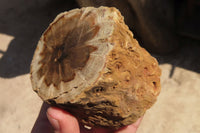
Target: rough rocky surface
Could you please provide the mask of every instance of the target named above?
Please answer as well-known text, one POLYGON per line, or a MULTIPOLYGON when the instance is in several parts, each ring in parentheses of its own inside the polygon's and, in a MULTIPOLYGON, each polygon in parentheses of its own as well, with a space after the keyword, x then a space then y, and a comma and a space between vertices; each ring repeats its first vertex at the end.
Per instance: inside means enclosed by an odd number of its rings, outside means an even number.
MULTIPOLYGON (((29 65, 32 59, 32 55, 38 40, 41 35, 41 32, 45 30, 49 24, 59 12, 65 11, 76 7, 72 6, 73 1, 69 0, 48 0, 24 2, 24 0, 8 0, 4 1, 0 1, 0 43, 0 96, 0 133, 30 133, 37 118, 43 101, 38 97, 36 93, 33 93, 30 81, 29 69, 29 65)), ((200 88, 199 90, 200 82, 200 46, 200 42, 185 41, 183 37, 181 45, 183 47, 170 55, 157 57, 162 73, 161 79, 162 91, 158 97, 158 101, 151 108, 147 110, 139 127, 137 133, 196 133, 200 133, 200 88)))
POLYGON ((43 34, 39 41, 38 45, 35 52, 31 66, 31 79, 33 88, 43 100, 53 105, 58 106, 67 110, 76 116, 80 122, 88 126, 99 127, 109 127, 118 128, 133 123, 140 117, 144 115, 145 111, 151 107, 155 102, 160 90, 160 79, 161 71, 155 58, 152 57, 145 49, 141 48, 131 32, 125 24, 119 11, 115 8, 111 8, 103 7, 97 8, 87 7, 89 8, 76 9, 59 14, 43 34))

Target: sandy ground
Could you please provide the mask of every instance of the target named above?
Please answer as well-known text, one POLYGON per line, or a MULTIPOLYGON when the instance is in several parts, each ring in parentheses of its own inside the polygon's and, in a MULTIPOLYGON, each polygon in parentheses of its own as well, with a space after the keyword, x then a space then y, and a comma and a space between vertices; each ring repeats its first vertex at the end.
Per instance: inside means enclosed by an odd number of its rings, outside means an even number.
MULTIPOLYGON (((35 47, 40 36, 44 30, 56 15, 60 12, 77 7, 73 2, 61 0, 58 1, 54 0, 42 0, 44 1, 35 0, 30 2, 23 0, 2 0, 0 3, 0 133, 26 133, 30 132, 39 112, 42 102, 38 96, 32 91, 29 75, 29 67, 35 47)), ((137 133, 200 133, 200 52, 200 43, 192 41, 184 40, 184 45, 176 53, 165 56, 156 56, 160 64, 162 71, 161 83, 162 85, 162 90, 155 105, 147 111, 137 133)))

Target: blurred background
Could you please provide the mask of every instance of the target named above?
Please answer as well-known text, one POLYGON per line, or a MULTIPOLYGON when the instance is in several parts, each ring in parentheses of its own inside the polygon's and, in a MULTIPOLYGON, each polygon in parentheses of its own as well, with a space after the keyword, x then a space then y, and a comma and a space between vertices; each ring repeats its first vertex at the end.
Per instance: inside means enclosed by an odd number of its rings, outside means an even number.
POLYGON ((142 47, 145 47, 153 56, 157 58, 162 70, 161 82, 162 88, 161 92, 155 105, 147 111, 137 133, 200 133, 200 44, 200 0, 171 0, 167 1, 153 0, 41 0, 16 0, 1 0, 0 3, 0 132, 5 133, 25 133, 30 132, 38 115, 42 102, 38 96, 32 90, 29 72, 31 60, 38 41, 44 31, 57 15, 61 12, 76 8, 88 6, 113 6, 118 8, 124 17, 126 23, 132 31, 142 47))

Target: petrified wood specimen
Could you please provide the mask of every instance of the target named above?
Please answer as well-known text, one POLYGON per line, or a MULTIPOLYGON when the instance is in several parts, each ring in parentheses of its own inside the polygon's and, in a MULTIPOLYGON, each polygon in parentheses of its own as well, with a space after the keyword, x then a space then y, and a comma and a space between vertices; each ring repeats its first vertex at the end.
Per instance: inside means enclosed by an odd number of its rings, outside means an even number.
POLYGON ((124 22, 123 18, 117 9, 104 7, 97 8, 87 7, 89 8, 76 9, 59 14, 43 34, 38 43, 31 65, 31 80, 34 91, 47 103, 58 106, 70 112, 77 117, 78 120, 85 125, 97 127, 109 127, 118 128, 122 126, 130 124, 134 122, 145 113, 145 111, 153 105, 160 91, 160 76, 161 72, 155 58, 151 57, 147 51, 139 46, 138 42, 133 37, 133 35, 124 22))

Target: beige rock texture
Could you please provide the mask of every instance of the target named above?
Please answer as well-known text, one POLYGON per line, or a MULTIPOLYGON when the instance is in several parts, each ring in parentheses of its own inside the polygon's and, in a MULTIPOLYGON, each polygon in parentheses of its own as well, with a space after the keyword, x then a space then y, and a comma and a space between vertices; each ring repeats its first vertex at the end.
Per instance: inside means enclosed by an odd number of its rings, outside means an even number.
POLYGON ((137 121, 137 119, 144 115, 145 111, 151 107, 155 102, 157 97, 160 92, 160 79, 161 71, 155 58, 152 57, 144 48, 140 47, 138 43, 129 29, 125 24, 123 18, 120 13, 116 8, 100 7, 99 8, 87 7, 88 8, 75 9, 59 14, 43 34, 38 43, 31 65, 31 78, 33 89, 44 101, 63 108, 75 115, 82 124, 93 127, 100 127, 119 128, 137 121))
MULTIPOLYGON (((8 0, 4 1, 0 1, 0 79, 0 133, 30 133, 32 128, 40 110, 42 104, 42 100, 37 95, 33 93, 30 80, 29 69, 30 63, 38 40, 42 33, 56 16, 59 13, 73 8, 77 8, 73 2, 69 0, 61 0, 57 1, 53 0, 33 1, 25 2, 22 0, 8 0)), ((186 41, 183 37, 182 48, 171 54, 166 56, 155 56, 160 64, 162 71, 161 81, 162 89, 157 101, 145 114, 137 133, 200 133, 200 88, 199 90, 200 82, 200 51, 200 42, 186 41)))

